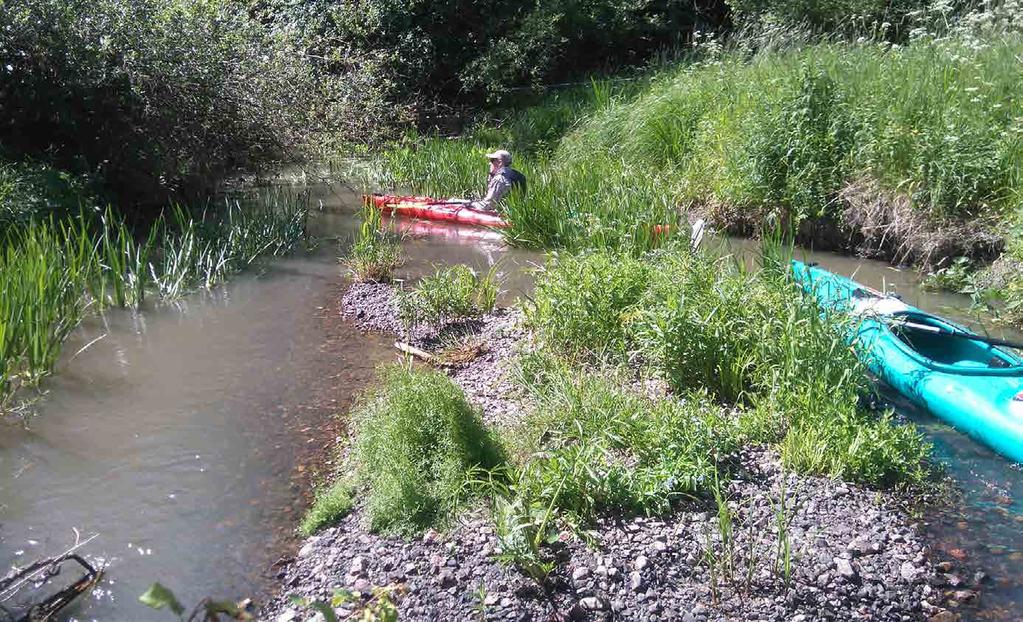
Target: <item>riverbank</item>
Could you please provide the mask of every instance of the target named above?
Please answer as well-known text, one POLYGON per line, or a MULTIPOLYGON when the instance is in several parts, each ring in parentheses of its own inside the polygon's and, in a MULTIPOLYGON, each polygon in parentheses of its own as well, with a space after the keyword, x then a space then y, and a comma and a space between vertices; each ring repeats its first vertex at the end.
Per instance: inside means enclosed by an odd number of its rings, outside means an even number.
MULTIPOLYGON (((563 530, 551 550, 557 564, 545 581, 536 582, 500 559, 501 542, 482 505, 463 514, 443 534, 432 530, 413 539, 369 533, 361 504, 339 523, 306 540, 295 562, 280 573, 282 592, 263 612, 265 620, 303 620, 288 598, 292 593, 314 599, 328 598, 338 588, 367 592, 387 586, 403 620, 450 619, 628 619, 645 620, 814 619, 955 620, 958 607, 975 599, 982 577, 954 559, 936 558, 920 536, 898 493, 884 492, 828 478, 796 474, 783 468, 776 448, 750 442, 720 458, 729 465, 729 479, 720 485, 730 513, 730 529, 722 538, 720 506, 699 495, 677 505, 667 514, 649 518, 604 513, 586 532, 589 545, 579 535, 563 530), (784 522, 791 553, 788 572, 779 570, 776 556, 779 499, 787 500, 784 522)), ((502 309, 484 318, 462 339, 486 345, 480 356, 448 373, 489 425, 510 429, 527 417, 531 404, 510 379, 514 357, 536 341, 518 309, 502 309)), ((363 330, 391 330, 398 325, 389 285, 357 284, 345 291, 342 311, 363 330)), ((666 387, 647 383, 642 388, 664 397, 666 387)), ((417 341, 425 349, 434 344, 428 337, 417 341)))

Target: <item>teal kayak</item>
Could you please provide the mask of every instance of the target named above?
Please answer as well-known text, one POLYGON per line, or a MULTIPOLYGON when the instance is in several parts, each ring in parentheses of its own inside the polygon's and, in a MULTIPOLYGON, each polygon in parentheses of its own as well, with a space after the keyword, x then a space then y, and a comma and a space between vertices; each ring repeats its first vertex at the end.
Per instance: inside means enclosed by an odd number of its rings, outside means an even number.
POLYGON ((796 281, 826 309, 850 313, 849 340, 869 370, 911 402, 1015 462, 1023 462, 1023 359, 1010 351, 987 342, 966 328, 906 304, 897 298, 877 292, 850 279, 799 261, 792 261, 792 272, 796 281))

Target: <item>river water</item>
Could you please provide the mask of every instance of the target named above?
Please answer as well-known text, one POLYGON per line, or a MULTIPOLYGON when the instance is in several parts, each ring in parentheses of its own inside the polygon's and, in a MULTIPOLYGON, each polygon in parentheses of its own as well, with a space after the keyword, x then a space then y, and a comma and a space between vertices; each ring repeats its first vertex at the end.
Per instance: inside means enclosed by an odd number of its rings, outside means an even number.
MULTIPOLYGON (((87 319, 69 341, 56 374, 44 383, 45 395, 26 424, 5 424, 0 436, 0 564, 4 568, 69 548, 76 528, 83 538, 97 534, 83 551, 109 566, 102 586, 67 611, 64 620, 169 620, 170 613, 149 611, 136 600, 153 580, 170 587, 187 607, 205 596, 227 599, 264 595, 273 585, 273 562, 294 549, 293 528, 308 503, 309 485, 343 427, 335 415, 345 412, 355 392, 372 380, 375 366, 396 356, 386 336, 360 334, 339 319, 338 299, 343 285, 337 242, 327 241, 315 250, 277 261, 213 291, 190 296, 180 303, 132 312, 115 311, 87 319)), ((1023 596, 1023 473, 996 455, 921 413, 907 412, 936 444, 937 453, 963 491, 963 511, 927 514, 922 518, 938 549, 983 567, 995 580, 968 615, 981 619, 1017 620, 1016 604, 1023 596)), ((409 260, 398 277, 413 278, 441 264, 466 263, 482 270, 498 262, 505 288, 502 304, 530 292, 529 268, 541 260, 539 254, 508 249, 480 230, 416 225, 403 245, 409 260)), ((920 291, 914 272, 897 271, 882 263, 813 252, 806 258, 875 287, 896 288, 910 304, 974 323, 965 297, 920 291)), ((300 184, 322 208, 310 218, 312 233, 325 238, 347 238, 355 229, 356 198, 343 188, 323 183, 300 184)))
MULTIPOLYGON (((246 273, 214 291, 193 295, 174 305, 88 318, 66 344, 61 362, 27 424, 4 424, 0 437, 0 575, 10 566, 64 551, 74 542, 76 528, 83 538, 98 534, 82 551, 109 566, 104 583, 66 612, 66 620, 169 620, 172 614, 148 610, 136 598, 155 580, 172 589, 187 608, 206 596, 234 600, 259 594, 272 585, 272 562, 294 548, 293 529, 308 503, 309 482, 343 429, 333 415, 345 412, 354 392, 371 382, 376 365, 396 357, 390 338, 357 332, 340 320, 338 305, 343 282, 337 241, 329 241, 313 252, 275 261, 261 271, 246 273)), ((436 265, 462 262, 482 269, 497 261, 505 281, 504 302, 529 290, 527 271, 537 254, 511 250, 463 229, 456 235, 409 238, 404 246, 409 260, 399 276, 410 279, 436 265)), ((354 196, 338 188, 315 184, 306 188, 324 208, 311 216, 310 227, 315 235, 345 239, 356 227, 354 196)), ((75 577, 61 575, 63 586, 75 577)))

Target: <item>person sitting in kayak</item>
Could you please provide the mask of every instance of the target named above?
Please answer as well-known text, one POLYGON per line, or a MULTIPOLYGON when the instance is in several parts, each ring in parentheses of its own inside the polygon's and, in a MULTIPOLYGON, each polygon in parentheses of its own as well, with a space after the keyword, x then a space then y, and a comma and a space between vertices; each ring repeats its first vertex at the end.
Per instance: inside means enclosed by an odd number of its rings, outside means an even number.
POLYGON ((485 211, 495 211, 502 200, 510 191, 515 190, 525 192, 526 186, 526 177, 520 172, 511 168, 512 156, 508 151, 501 149, 485 155, 490 161, 490 168, 487 191, 483 199, 471 202, 470 206, 474 209, 485 211))

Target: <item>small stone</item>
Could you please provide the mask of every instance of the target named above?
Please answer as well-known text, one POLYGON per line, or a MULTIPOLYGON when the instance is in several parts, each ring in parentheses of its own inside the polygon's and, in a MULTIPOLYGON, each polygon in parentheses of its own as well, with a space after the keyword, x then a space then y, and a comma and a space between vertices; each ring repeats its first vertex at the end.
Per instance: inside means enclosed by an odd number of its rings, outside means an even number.
POLYGON ((584 582, 591 576, 591 572, 589 568, 584 566, 581 566, 574 569, 572 573, 572 579, 573 583, 579 583, 584 582))
POLYGON ((292 609, 287 609, 279 614, 276 619, 276 622, 292 622, 298 618, 298 612, 292 609))
POLYGON ((837 570, 840 576, 844 577, 847 581, 855 581, 858 577, 858 573, 849 560, 837 557, 833 559, 837 570))
POLYGON ((306 542, 300 549, 298 553, 298 557, 305 557, 312 553, 314 549, 314 542, 306 542))
POLYGON ((665 551, 668 547, 666 543, 660 540, 655 540, 651 545, 651 550, 655 552, 661 552, 665 551))
POLYGON ((593 611, 602 611, 608 608, 607 602, 603 599, 599 597, 587 597, 580 600, 579 604, 584 610, 593 611))
POLYGON ((441 588, 446 589, 451 588, 457 585, 457 582, 453 574, 449 570, 445 570, 440 573, 438 579, 441 588))
POLYGON ((369 593, 372 588, 372 584, 367 580, 363 578, 358 578, 353 585, 353 590, 364 594, 369 593))
POLYGON ((900 568, 900 574, 903 579, 908 582, 913 583, 918 581, 922 573, 922 570, 910 561, 904 561, 900 568))
POLYGON ((645 569, 649 566, 649 559, 643 555, 639 555, 634 561, 634 569, 641 571, 645 569))
POLYGON ((638 592, 642 591, 645 586, 645 583, 640 572, 638 571, 632 571, 629 575, 629 585, 630 589, 634 592, 638 592))
POLYGON ((349 573, 353 575, 359 575, 365 573, 368 567, 368 564, 365 558, 361 556, 356 556, 351 562, 349 570, 349 573))
POLYGON ((970 590, 958 590, 954 592, 954 596, 955 600, 962 602, 966 602, 971 600, 976 597, 976 593, 970 590))
POLYGON ((952 562, 948 561, 943 561, 935 565, 936 570, 943 573, 948 573, 952 571, 954 566, 952 562))
POLYGON ((486 595, 484 599, 484 605, 491 606, 496 605, 500 601, 500 597, 496 594, 491 593, 486 595))
POLYGON ((949 611, 943 610, 928 618, 928 622, 957 622, 959 616, 949 611))

